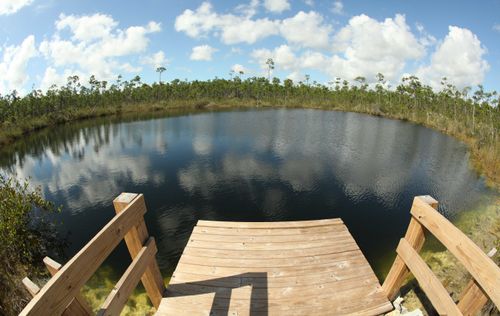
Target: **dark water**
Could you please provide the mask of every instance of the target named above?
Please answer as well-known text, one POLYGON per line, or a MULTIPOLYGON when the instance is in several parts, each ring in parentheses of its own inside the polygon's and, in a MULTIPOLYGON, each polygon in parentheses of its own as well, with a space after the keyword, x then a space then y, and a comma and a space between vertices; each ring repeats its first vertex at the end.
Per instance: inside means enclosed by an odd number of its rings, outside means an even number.
MULTIPOLYGON (((198 219, 247 221, 271 221, 334 218, 342 218, 379 276, 383 274, 409 221, 409 209, 414 195, 429 194, 441 201, 440 211, 452 219, 461 211, 473 208, 488 191, 483 182, 469 167, 466 146, 450 137, 414 124, 357 114, 308 110, 283 110, 217 112, 125 122, 113 122, 109 119, 55 128, 34 135, 10 149, 4 149, 0 159, 0 166, 4 171, 17 173, 19 177, 31 177, 34 184, 41 186, 45 197, 63 206, 64 210, 57 218, 62 221, 59 230, 70 233, 68 255, 74 255, 113 215, 112 200, 121 192, 143 192, 149 209, 146 220, 150 233, 156 237, 159 248, 159 263, 165 275, 173 270, 193 227, 198 219)), ((108 262, 119 270, 130 262, 124 246, 108 262)))

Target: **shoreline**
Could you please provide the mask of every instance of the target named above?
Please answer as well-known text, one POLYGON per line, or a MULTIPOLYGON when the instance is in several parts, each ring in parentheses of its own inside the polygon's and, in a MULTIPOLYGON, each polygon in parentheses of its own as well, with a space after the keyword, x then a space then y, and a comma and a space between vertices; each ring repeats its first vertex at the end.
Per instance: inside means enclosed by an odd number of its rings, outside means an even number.
POLYGON ((427 116, 424 120, 413 113, 407 116, 396 113, 382 112, 376 109, 358 108, 348 108, 340 106, 334 106, 327 104, 305 104, 301 105, 291 104, 273 104, 260 102, 253 100, 228 100, 232 102, 213 103, 208 101, 167 103, 163 104, 155 103, 132 106, 86 109, 80 109, 61 114, 59 118, 44 117, 30 120, 21 126, 2 126, 4 131, 0 131, 0 146, 10 146, 20 139, 30 134, 50 127, 104 117, 118 118, 136 114, 147 116, 153 114, 163 115, 176 114, 190 114, 224 110, 276 108, 291 109, 312 109, 359 113, 368 115, 409 122, 433 129, 457 139, 466 145, 471 155, 470 161, 473 170, 486 180, 486 185, 500 192, 500 147, 490 150, 479 145, 476 139, 458 131, 447 124, 443 124, 442 118, 435 118, 427 116))
MULTIPOLYGON (((114 107, 90 109, 79 109, 57 120, 47 117, 37 119, 35 123, 27 122, 25 126, 20 126, 0 132, 0 146, 5 147, 15 146, 17 141, 34 133, 57 125, 81 123, 97 118, 109 118, 113 120, 121 121, 125 119, 138 120, 171 115, 181 115, 200 114, 215 111, 221 111, 281 108, 286 109, 307 109, 328 110, 358 113, 404 121, 424 126, 438 131, 457 139, 466 145, 470 154, 470 167, 485 179, 486 184, 496 192, 499 192, 500 184, 499 168, 494 167, 499 163, 498 155, 495 151, 491 152, 477 145, 477 140, 457 131, 448 124, 441 124, 440 118, 428 117, 424 120, 413 112, 407 116, 394 113, 384 113, 374 109, 350 108, 320 104, 306 104, 302 105, 284 104, 266 104, 259 102, 244 102, 240 100, 232 100, 237 102, 212 103, 208 102, 178 102, 174 105, 168 104, 141 104, 137 106, 114 107)), ((488 251, 492 243, 499 249, 500 223, 500 199, 494 197, 491 201, 485 202, 471 210, 464 211, 453 223, 476 242, 483 250, 488 251), (497 240, 491 240, 491 231, 497 240)), ((441 280, 447 287, 451 287, 455 296, 459 293, 459 289, 465 285, 468 279, 460 267, 455 267, 456 260, 446 251, 423 249, 422 255, 441 280)), ((115 284, 108 282, 109 278, 103 277, 100 282, 107 283, 102 285, 92 282, 84 289, 85 297, 91 300, 94 305, 99 303, 101 294, 109 286, 115 284)), ((410 279, 406 286, 403 305, 413 308, 425 308, 425 304, 420 303, 414 282, 410 279)), ((148 301, 144 294, 139 289, 130 300, 129 312, 131 313, 138 308, 148 306, 148 301)))

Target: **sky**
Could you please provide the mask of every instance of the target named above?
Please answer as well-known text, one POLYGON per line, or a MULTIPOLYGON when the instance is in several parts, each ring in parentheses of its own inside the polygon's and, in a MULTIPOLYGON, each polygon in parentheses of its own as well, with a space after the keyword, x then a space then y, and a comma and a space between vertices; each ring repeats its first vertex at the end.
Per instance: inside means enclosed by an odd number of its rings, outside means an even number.
POLYGON ((301 82, 308 74, 312 81, 327 84, 339 77, 350 81, 361 75, 370 83, 375 82, 377 73, 383 73, 388 84, 394 87, 403 76, 416 75, 425 83, 439 90, 442 76, 459 88, 483 84, 487 90, 500 90, 500 0, 483 0, 479 1, 355 0, 324 1, 316 0, 176 1, 147 0, 137 1, 115 0, 100 1, 96 0, 0 0, 0 94, 5 94, 15 89, 22 94, 35 89, 47 90, 52 84, 65 85, 68 76, 77 75, 86 83, 92 74, 98 79, 114 82, 120 74, 126 80, 138 75, 147 83, 158 81, 157 66, 164 66, 167 70, 162 75, 162 80, 201 80, 230 77, 231 70, 244 73, 242 78, 267 75, 265 61, 272 57, 276 65, 272 76, 301 82))

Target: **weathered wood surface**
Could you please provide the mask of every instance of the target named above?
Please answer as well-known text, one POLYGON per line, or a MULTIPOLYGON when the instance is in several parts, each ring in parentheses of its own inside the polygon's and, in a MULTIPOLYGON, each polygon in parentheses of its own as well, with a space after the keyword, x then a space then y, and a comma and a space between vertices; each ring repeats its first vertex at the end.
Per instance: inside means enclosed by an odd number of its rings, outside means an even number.
MULTIPOLYGON (((80 292, 77 292, 74 298, 68 305, 61 315, 66 316, 88 316, 94 314, 88 303, 85 299, 80 292)), ((62 265, 54 260, 47 256, 43 260, 44 263, 48 271, 53 276, 61 269, 62 265)))
MULTIPOLYGON (((398 254, 382 286, 383 291, 388 298, 392 300, 396 297, 404 281, 408 276, 410 272, 400 256, 398 254)), ((407 231, 404 238, 412 247, 416 252, 420 251, 425 241, 424 227, 416 219, 412 217, 409 224, 407 231)), ((414 207, 417 200, 427 204, 437 211, 438 207, 438 201, 429 196, 418 196, 414 198, 412 209, 414 207)))
POLYGON ((500 270, 496 264, 471 240, 463 233, 443 216, 423 201, 416 199, 410 213, 449 250, 464 266, 497 307, 500 307, 500 270))
POLYGON ((397 249, 398 254, 409 268, 417 280, 420 287, 424 291, 439 315, 461 315, 461 313, 457 306, 444 287, 413 247, 403 238, 400 242, 397 249))
POLYGON ((26 289, 33 298, 40 290, 40 289, 32 280, 27 277, 25 277, 22 281, 23 284, 26 289))
MULTIPOLYGON (((163 279, 156 260, 151 260, 141 278, 141 280, 152 303, 155 308, 158 308, 165 290, 163 279)), ((136 257, 142 249, 149 236, 147 228, 143 218, 141 218, 137 225, 131 228, 124 238, 132 259, 136 257)), ((142 208, 146 209, 145 201, 142 195, 134 193, 121 193, 113 202, 116 213, 119 214, 129 205, 133 203, 140 204, 142 208)))
POLYGON ((148 266, 154 260, 157 250, 154 238, 150 237, 150 238, 139 252, 106 299, 97 315, 100 316, 107 316, 120 315, 121 311, 126 304, 129 297, 137 285, 148 266))
MULTIPOLYGON (((460 297, 459 301, 457 305, 461 312, 465 315, 472 316, 477 315, 484 306, 488 301, 488 297, 476 280, 471 279, 463 291, 460 297)), ((494 248, 488 253, 488 257, 493 258, 498 249, 494 248)))
POLYGON ((95 272, 106 258, 123 238, 125 234, 141 220, 146 211, 144 203, 135 203, 144 198, 141 195, 116 216, 85 246, 57 272, 23 310, 19 315, 60 315, 79 292, 81 288, 95 272))
POLYGON ((383 293, 380 285, 371 268, 354 240, 340 219, 329 220, 265 223, 252 223, 199 221, 190 238, 166 291, 166 296, 161 303, 156 315, 339 315, 377 315, 391 310, 392 306, 383 293))

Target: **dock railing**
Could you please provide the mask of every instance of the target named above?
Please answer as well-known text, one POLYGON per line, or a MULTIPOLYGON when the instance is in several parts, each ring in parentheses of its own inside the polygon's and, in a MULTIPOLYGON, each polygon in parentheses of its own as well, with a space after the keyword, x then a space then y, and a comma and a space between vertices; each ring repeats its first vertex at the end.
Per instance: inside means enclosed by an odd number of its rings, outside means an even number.
POLYGON ((123 193, 113 201, 116 214, 110 222, 88 243, 72 258, 63 267, 49 258, 45 258, 44 262, 52 275, 51 279, 40 289, 28 279, 22 280, 33 298, 19 315, 91 315, 92 311, 80 294, 80 289, 87 282, 123 238, 132 257, 132 262, 119 280, 98 311, 98 315, 119 315, 137 284, 141 280, 153 305, 158 308, 165 289, 163 280, 155 256, 157 249, 154 238, 149 236, 143 217, 146 212, 146 205, 142 194, 128 193, 123 193))
MULTIPOLYGON (((389 300, 393 300, 411 271, 421 288, 440 315, 475 315, 490 299, 498 308, 500 304, 500 268, 471 240, 437 211, 438 202, 430 196, 416 196, 411 209, 411 219, 406 233, 398 245, 396 258, 382 286, 383 291, 389 300), (457 305, 447 291, 420 256, 419 252, 424 244, 426 231, 431 233, 461 262, 473 277, 463 291, 457 305)), ((113 201, 116 214, 109 223, 72 258, 62 266, 48 257, 43 260, 52 277, 41 289, 27 278, 22 281, 33 298, 19 315, 91 315, 92 311, 80 293, 80 289, 87 282, 113 250, 124 239, 132 258, 132 262, 99 309, 98 315, 119 315, 137 284, 141 280, 153 305, 158 309, 165 290, 163 280, 155 256, 157 249, 154 239, 149 236, 144 220, 146 205, 142 194, 123 193, 113 201)))
POLYGON ((387 296, 391 301, 396 296, 405 280, 411 272, 435 309, 441 315, 476 315, 487 302, 489 297, 498 308, 500 304, 500 268, 471 240, 437 211, 438 203, 435 199, 429 196, 416 196, 411 209, 411 220, 405 236, 401 239, 396 251, 397 255, 393 264, 384 282, 382 288, 387 296), (463 291, 457 305, 452 299, 445 288, 420 256, 419 253, 425 241, 425 232, 431 233, 460 261, 471 275, 472 279, 463 291))

